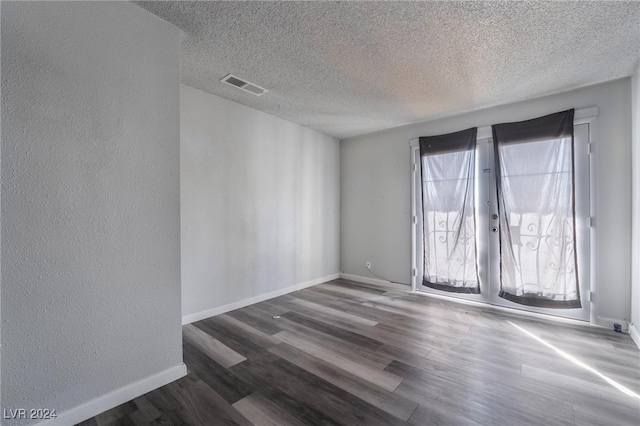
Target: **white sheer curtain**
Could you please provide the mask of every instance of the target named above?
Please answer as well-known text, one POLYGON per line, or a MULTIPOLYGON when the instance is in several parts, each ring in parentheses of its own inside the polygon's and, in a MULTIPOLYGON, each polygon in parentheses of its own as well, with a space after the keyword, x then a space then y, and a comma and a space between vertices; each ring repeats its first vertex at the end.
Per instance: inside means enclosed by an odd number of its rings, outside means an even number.
POLYGON ((440 290, 469 293, 480 293, 477 269, 476 248, 476 231, 474 209, 475 150, 477 129, 468 130, 447 135, 420 138, 422 182, 424 263, 423 268, 423 285, 440 290))
POLYGON ((580 304, 576 257, 573 151, 573 110, 519 123, 511 123, 494 126, 494 143, 497 171, 500 229, 501 285, 500 297, 522 304, 551 308, 579 308, 580 304))

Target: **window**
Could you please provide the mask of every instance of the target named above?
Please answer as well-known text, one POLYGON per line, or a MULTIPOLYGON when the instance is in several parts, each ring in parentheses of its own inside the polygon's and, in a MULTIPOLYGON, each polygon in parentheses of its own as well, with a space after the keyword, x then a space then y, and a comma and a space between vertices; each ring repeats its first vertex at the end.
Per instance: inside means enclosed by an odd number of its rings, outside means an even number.
MULTIPOLYGON (((590 269, 589 184, 590 176, 589 135, 597 114, 597 108, 576 111, 577 120, 566 111, 564 133, 537 137, 524 137, 506 133, 498 125, 495 145, 490 128, 478 128, 472 148, 443 149, 421 156, 420 146, 427 138, 412 141, 413 175, 413 285, 416 290, 446 294, 487 303, 586 320, 590 318, 590 269), (469 158, 473 158, 473 165, 469 165, 469 158), (467 262, 475 260, 473 267, 467 262)), ((463 133, 457 132, 441 138, 463 133)))

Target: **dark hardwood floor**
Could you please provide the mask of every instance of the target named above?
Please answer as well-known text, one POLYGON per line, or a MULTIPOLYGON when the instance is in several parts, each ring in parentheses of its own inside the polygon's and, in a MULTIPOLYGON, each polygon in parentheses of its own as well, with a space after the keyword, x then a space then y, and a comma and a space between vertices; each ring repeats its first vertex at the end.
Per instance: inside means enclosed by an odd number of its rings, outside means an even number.
POLYGON ((183 327, 184 359, 189 371, 186 377, 85 421, 82 425, 192 424, 197 425, 426 425, 439 424, 530 425, 640 425, 640 352, 628 335, 602 329, 554 322, 422 296, 389 288, 336 280, 188 325, 183 327))

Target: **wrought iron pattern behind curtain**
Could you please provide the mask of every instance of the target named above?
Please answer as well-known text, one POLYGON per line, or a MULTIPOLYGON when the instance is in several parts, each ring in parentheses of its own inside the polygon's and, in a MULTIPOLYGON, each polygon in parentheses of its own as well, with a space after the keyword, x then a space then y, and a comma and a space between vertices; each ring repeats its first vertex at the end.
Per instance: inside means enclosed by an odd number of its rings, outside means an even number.
POLYGON ((476 254, 475 191, 475 160, 477 128, 445 135, 419 138, 421 162, 422 182, 423 238, 424 259, 423 264, 423 285, 440 290, 464 293, 480 293, 476 254))
POLYGON ((580 300, 577 271, 575 209, 574 155, 573 150, 573 127, 574 109, 522 122, 493 125, 493 131, 500 231, 500 297, 521 304, 549 308, 580 308, 580 300))

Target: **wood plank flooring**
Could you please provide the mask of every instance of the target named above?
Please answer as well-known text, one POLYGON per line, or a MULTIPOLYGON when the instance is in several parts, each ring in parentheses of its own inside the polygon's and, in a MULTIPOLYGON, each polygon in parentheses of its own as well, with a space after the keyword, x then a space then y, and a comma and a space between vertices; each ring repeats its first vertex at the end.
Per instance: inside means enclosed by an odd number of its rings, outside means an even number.
POLYGON ((530 425, 640 425, 640 392, 640 352, 628 335, 597 328, 563 324, 412 294, 395 287, 384 287, 337 280, 184 326, 183 331, 184 361, 188 368, 188 376, 88 420, 80 425, 269 425, 273 426, 328 425, 530 425), (525 330, 554 347, 549 347, 521 330, 525 330), (606 382, 606 378, 622 386, 623 391, 606 382))

